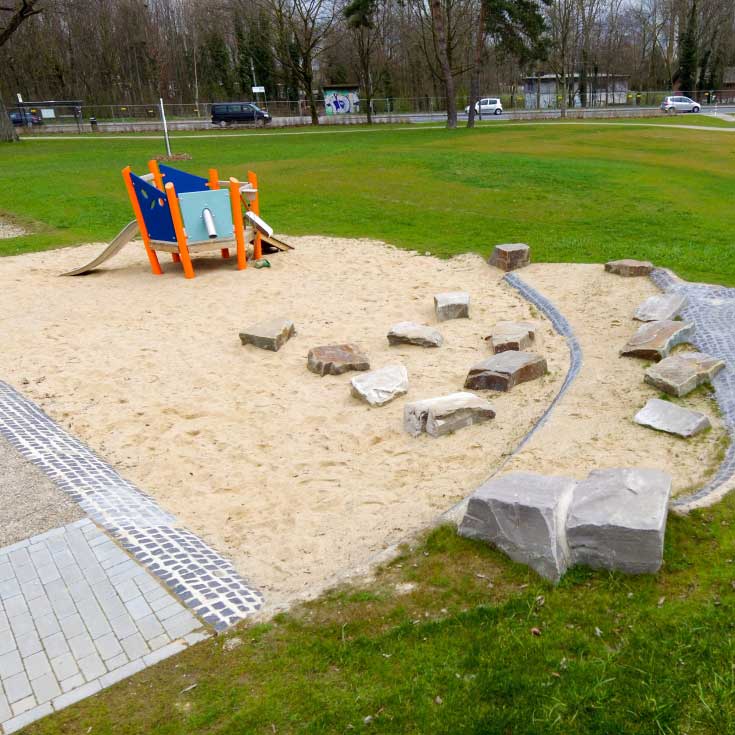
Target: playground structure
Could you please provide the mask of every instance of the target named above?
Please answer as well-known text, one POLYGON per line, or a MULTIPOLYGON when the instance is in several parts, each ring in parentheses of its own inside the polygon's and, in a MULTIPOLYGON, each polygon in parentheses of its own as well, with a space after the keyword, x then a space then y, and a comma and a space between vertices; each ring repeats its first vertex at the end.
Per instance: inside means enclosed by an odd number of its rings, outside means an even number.
POLYGON ((292 248, 274 237, 272 228, 260 218, 258 183, 255 172, 248 172, 248 181, 243 183, 235 178, 220 181, 217 169, 210 169, 208 179, 151 160, 148 164, 149 173, 137 177, 128 166, 121 171, 136 219, 128 223, 99 256, 86 265, 63 274, 69 276, 89 273, 116 254, 127 244, 140 234, 154 275, 163 274, 157 252, 168 252, 175 263, 181 263, 186 278, 195 278, 191 255, 219 249, 224 260, 230 258, 230 248, 235 246, 239 271, 247 267, 246 244, 252 243, 254 260, 262 259, 263 245, 275 250, 287 250, 292 248))

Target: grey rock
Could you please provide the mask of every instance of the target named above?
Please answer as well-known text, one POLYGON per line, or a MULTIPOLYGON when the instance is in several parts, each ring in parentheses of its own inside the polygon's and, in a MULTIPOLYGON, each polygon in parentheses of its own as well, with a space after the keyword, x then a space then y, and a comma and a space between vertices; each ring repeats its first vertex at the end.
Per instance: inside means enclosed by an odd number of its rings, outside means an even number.
POLYGON ((524 351, 531 347, 535 340, 536 332, 536 327, 533 323, 525 322, 501 321, 496 323, 491 332, 485 339, 493 353, 498 353, 506 351, 524 351))
POLYGON ((489 259, 489 264, 507 272, 527 266, 530 262, 531 258, 531 251, 528 245, 520 243, 514 243, 512 244, 504 244, 495 246, 493 251, 489 259))
POLYGON ((644 378, 645 382, 670 395, 681 397, 687 394, 702 384, 711 382, 714 377, 726 365, 723 361, 700 352, 691 351, 676 353, 651 366, 646 370, 644 378))
POLYGON ((566 570, 569 563, 569 551, 566 540, 565 524, 576 481, 565 477, 551 477, 530 473, 518 472, 493 479, 480 486, 470 497, 466 513, 459 527, 459 535, 487 542, 497 547, 515 561, 528 565, 545 578, 557 582, 566 570))
POLYGON ((662 563, 665 528, 672 483, 668 474, 655 469, 616 468, 591 472, 587 479, 578 483, 575 488, 566 526, 567 539, 571 553, 572 563, 636 574, 657 572, 662 563))
POLYGON ((470 295, 465 292, 445 292, 434 296, 435 311, 437 319, 440 321, 459 318, 469 318, 470 295))
POLYGON ((466 379, 464 388, 474 390, 484 390, 509 391, 517 384, 539 378, 547 373, 547 364, 545 359, 535 353, 519 351, 505 351, 484 360, 472 367, 466 379))
POLYGON ((622 260, 610 261, 604 265, 605 271, 618 275, 626 277, 648 276, 653 270, 653 263, 646 261, 642 261, 631 259, 623 259, 622 260))
POLYGON ((353 377, 351 381, 351 392, 354 397, 359 398, 374 406, 382 406, 408 391, 408 373, 406 367, 400 364, 394 364, 353 377))
POLYGON ((445 396, 408 403, 404 408, 404 429, 413 436, 417 436, 423 432, 436 437, 451 433, 461 428, 490 420, 495 417, 495 411, 490 403, 471 393, 457 392, 445 396))
POLYGON ((686 303, 686 299, 684 295, 673 293, 655 295, 648 298, 638 306, 634 315, 634 319, 644 322, 667 320, 672 320, 676 316, 686 303))
POLYGON ((290 320, 285 318, 276 318, 250 326, 243 330, 239 335, 243 345, 251 344, 262 349, 273 351, 278 351, 295 333, 294 323, 290 320))
POLYGON ((431 327, 410 322, 400 322, 392 326, 387 336, 390 345, 405 344, 410 344, 425 347, 439 347, 443 342, 443 337, 439 332, 431 327))
POLYGON ((691 339, 694 329, 692 324, 680 321, 663 320, 651 322, 641 325, 619 353, 624 356, 633 356, 657 361, 667 357, 671 349, 678 344, 685 343, 691 339))
POLYGON ((357 371, 369 370, 370 366, 367 356, 363 354, 358 346, 354 344, 341 344, 316 347, 310 350, 308 354, 307 365, 309 370, 322 376, 327 374, 338 375, 352 370, 357 371))
POLYGON ((681 407, 668 401, 654 398, 649 400, 646 404, 633 418, 636 423, 653 428, 657 430, 683 437, 693 436, 711 427, 708 417, 702 413, 681 407))

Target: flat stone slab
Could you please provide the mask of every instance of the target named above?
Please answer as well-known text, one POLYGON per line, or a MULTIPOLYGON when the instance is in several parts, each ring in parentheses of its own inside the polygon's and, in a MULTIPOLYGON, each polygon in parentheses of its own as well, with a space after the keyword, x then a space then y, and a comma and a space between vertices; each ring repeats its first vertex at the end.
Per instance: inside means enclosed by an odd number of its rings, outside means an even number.
POLYGON ((643 408, 635 415, 634 420, 638 424, 650 427, 657 430, 683 437, 691 437, 711 427, 711 423, 706 415, 700 412, 684 408, 668 401, 654 398, 649 400, 643 408))
POLYGON ((239 335, 243 345, 250 344, 262 349, 273 351, 278 351, 295 333, 294 323, 290 320, 285 318, 275 318, 251 326, 243 330, 239 335))
POLYGON ((308 353, 307 366, 309 370, 322 376, 329 374, 334 375, 339 375, 349 371, 360 371, 369 370, 370 366, 367 356, 363 354, 357 345, 349 343, 348 344, 330 345, 312 348, 308 353))
POLYGON ((652 271, 654 266, 651 262, 631 259, 621 259, 606 263, 604 267, 607 272, 626 277, 648 276, 652 271))
POLYGON ((353 396, 365 401, 372 406, 380 406, 385 405, 399 396, 407 393, 409 385, 407 368, 400 364, 394 364, 353 377, 351 381, 351 392, 353 396))
POLYGON ((520 243, 514 243, 512 244, 503 244, 495 246, 491 255, 488 261, 489 264, 507 272, 521 268, 528 265, 531 260, 531 251, 528 245, 520 243))
POLYGON ((692 324, 680 321, 663 320, 651 322, 641 325, 619 353, 624 356, 633 356, 657 361, 667 357, 671 349, 678 344, 685 343, 689 341, 693 335, 694 329, 692 324))
POLYGON ((442 335, 435 329, 429 326, 417 324, 417 323, 407 321, 398 323, 392 326, 387 336, 390 345, 405 344, 410 344, 425 347, 438 347, 442 345, 443 341, 442 335))
POLYGON ((491 332, 485 339, 492 352, 496 354, 505 351, 524 351, 530 348, 535 340, 536 332, 536 327, 533 323, 525 322, 501 321, 496 323, 491 332))
POLYGON ((666 320, 672 320, 686 304, 686 298, 682 295, 673 293, 650 296, 638 306, 634 315, 634 319, 639 321, 646 322, 666 320))
POLYGON ((645 372, 644 381, 649 384, 670 395, 681 397, 689 393, 701 384, 710 383, 716 374, 725 367, 724 361, 696 351, 676 353, 649 367, 645 372))
POLYGON ((515 561, 526 564, 547 579, 558 582, 569 565, 569 552, 566 540, 565 525, 568 509, 571 503, 576 482, 571 478, 545 476, 533 473, 517 472, 493 479, 480 486, 470 497, 466 513, 459 527, 459 535, 487 542, 500 549, 515 561))
POLYGON ((580 482, 575 487, 566 525, 566 533, 573 563, 636 574, 657 572, 662 564, 664 535, 672 484, 671 477, 657 469, 616 468, 592 471, 587 479, 580 482))
POLYGON ((495 411, 489 402, 471 393, 463 392, 457 392, 445 396, 408 403, 404 408, 404 429, 413 436, 418 436, 423 432, 436 437, 446 435, 465 427, 491 420, 495 417, 495 411))
POLYGON ((542 377, 547 371, 547 364, 544 358, 535 353, 520 351, 505 351, 484 360, 472 367, 465 381, 464 388, 472 390, 493 390, 506 392, 512 389, 515 385, 542 377))
POLYGON ((435 312, 437 319, 440 321, 459 318, 469 318, 470 295, 465 292, 446 292, 434 295, 435 312))

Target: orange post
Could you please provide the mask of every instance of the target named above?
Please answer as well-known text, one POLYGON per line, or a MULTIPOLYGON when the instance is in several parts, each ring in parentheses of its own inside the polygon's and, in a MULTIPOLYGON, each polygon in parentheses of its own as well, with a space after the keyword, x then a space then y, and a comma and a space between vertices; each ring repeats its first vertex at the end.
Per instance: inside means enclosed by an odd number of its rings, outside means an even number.
MULTIPOLYGON (((153 176, 155 186, 163 192, 164 188, 163 178, 158 163, 155 159, 148 160, 148 167, 150 172, 153 176)), ((180 262, 180 256, 176 253, 171 253, 172 260, 175 264, 180 262)))
POLYGON ((165 191, 169 205, 179 249, 179 253, 183 267, 184 273, 186 278, 194 278, 194 272, 187 244, 187 239, 179 206, 173 183, 168 182, 165 186, 165 191))
MULTIPOLYGON (((218 171, 213 168, 208 170, 209 178, 208 185, 211 190, 219 190, 219 180, 218 171)), ((224 247, 221 251, 222 257, 226 259, 230 257, 229 249, 224 247)))
MULTIPOLYGON (((248 171, 248 180, 251 185, 256 191, 254 200, 250 204, 250 208, 255 215, 260 215, 259 202, 259 193, 257 176, 253 171, 248 171)), ((262 245, 260 233, 256 230, 254 242, 254 259, 258 259, 262 258, 262 245)))
POLYGON ((237 253, 238 271, 247 268, 244 224, 240 198, 240 182, 236 179, 230 176, 229 183, 229 190, 234 231, 237 247, 237 253))
POLYGON ((156 253, 151 247, 150 242, 150 238, 133 185, 131 177, 131 168, 128 166, 122 170, 122 174, 130 201, 138 224, 153 274, 158 275, 162 274, 161 267, 156 253))

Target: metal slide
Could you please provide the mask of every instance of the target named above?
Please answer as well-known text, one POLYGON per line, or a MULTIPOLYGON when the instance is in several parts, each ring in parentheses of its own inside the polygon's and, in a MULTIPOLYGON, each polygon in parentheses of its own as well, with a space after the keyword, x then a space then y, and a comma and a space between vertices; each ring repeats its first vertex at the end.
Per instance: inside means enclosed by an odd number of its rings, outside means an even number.
POLYGON ((83 275, 96 269, 103 263, 118 253, 122 248, 139 235, 139 228, 136 220, 131 220, 120 232, 105 249, 102 253, 89 263, 83 266, 60 275, 67 276, 72 276, 83 275))

